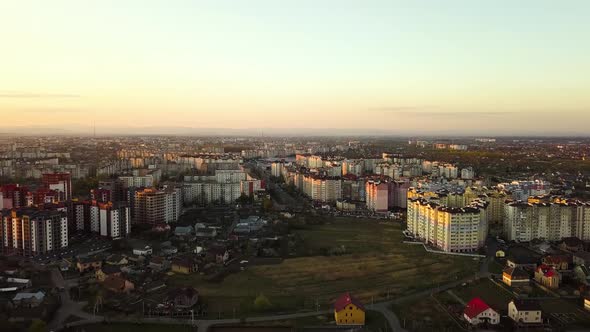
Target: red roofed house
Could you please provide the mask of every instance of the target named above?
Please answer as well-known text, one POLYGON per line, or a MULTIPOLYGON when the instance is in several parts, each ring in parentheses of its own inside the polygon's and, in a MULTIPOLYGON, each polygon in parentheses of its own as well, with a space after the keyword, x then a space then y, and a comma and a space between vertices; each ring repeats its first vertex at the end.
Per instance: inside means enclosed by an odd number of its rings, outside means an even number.
POLYGON ((494 324, 498 324, 500 320, 499 314, 488 305, 480 298, 476 297, 471 300, 466 306, 464 310, 464 319, 472 325, 478 325, 484 323, 494 324))
POLYGON ((555 289, 559 288, 560 279, 560 275, 553 267, 543 264, 541 264, 536 268, 535 273, 535 280, 540 284, 545 286, 549 288, 555 289))
POLYGON ((335 302, 334 306, 334 310, 335 320, 337 325, 365 325, 365 311, 364 307, 361 302, 357 299, 353 297, 347 292, 339 297, 335 302))

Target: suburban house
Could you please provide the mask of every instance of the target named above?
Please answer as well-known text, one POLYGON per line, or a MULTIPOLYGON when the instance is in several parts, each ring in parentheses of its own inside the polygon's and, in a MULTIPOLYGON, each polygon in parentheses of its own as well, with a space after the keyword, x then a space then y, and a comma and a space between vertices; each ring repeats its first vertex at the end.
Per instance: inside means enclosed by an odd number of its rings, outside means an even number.
POLYGON ((357 299, 353 297, 347 292, 336 299, 334 306, 334 312, 335 320, 337 325, 365 325, 365 311, 364 307, 361 302, 357 299))
POLYGON ((559 244, 559 248, 562 250, 574 253, 574 252, 583 251, 584 247, 583 245, 583 241, 576 237, 565 237, 567 238, 563 238, 561 243, 559 244))
POLYGON ((526 269, 534 270, 539 262, 542 256, 527 248, 520 246, 516 246, 509 249, 509 253, 507 257, 506 265, 510 267, 520 267, 526 269))
POLYGON ((180 308, 191 308, 197 303, 199 299, 199 295, 197 290, 192 287, 181 287, 183 288, 178 288, 171 291, 168 295, 168 302, 173 303, 175 307, 180 308))
POLYGON ((171 268, 172 272, 178 273, 187 274, 193 273, 198 271, 198 262, 196 259, 189 257, 184 256, 186 257, 180 257, 176 258, 172 261, 171 268))
POLYGON ((507 285, 513 287, 528 285, 530 281, 530 277, 529 273, 520 267, 506 267, 503 271, 502 277, 502 281, 507 285))
POLYGON ((224 246, 216 245, 209 248, 207 248, 207 254, 209 255, 213 255, 214 259, 215 257, 215 262, 219 264, 226 263, 229 259, 230 257, 229 252, 224 246))
POLYGON ((145 256, 150 255, 153 253, 153 249, 149 246, 146 246, 142 247, 138 247, 133 249, 133 254, 139 256, 145 256))
POLYGON ((529 300, 519 300, 512 300, 508 305, 508 316, 514 321, 518 323, 525 324, 542 324, 542 311, 540 306, 538 302, 529 300))
POLYGON ((217 231, 215 228, 211 227, 201 227, 196 229, 196 237, 201 238, 215 238, 217 235, 217 231))
POLYGON ((553 267, 554 269, 559 271, 568 270, 570 265, 570 258, 566 255, 549 255, 542 258, 542 264, 553 267))
POLYGON ((101 268, 102 264, 102 260, 101 260, 97 258, 85 258, 78 260, 76 267, 80 273, 83 273, 87 271, 93 271, 97 269, 101 268))
POLYGON ((127 258, 121 255, 113 254, 106 259, 106 264, 113 265, 125 265, 129 264, 129 262, 127 258))
POLYGON ((39 291, 35 293, 17 293, 12 301, 15 307, 26 308, 33 308, 39 306, 43 301, 45 297, 45 293, 39 291))
POLYGON ((179 226, 175 228, 174 233, 175 236, 184 237, 186 237, 191 236, 194 231, 193 227, 191 226, 185 226, 187 227, 181 226, 179 226))
POLYGON ((543 265, 539 265, 535 271, 535 281, 544 286, 550 288, 555 289, 559 288, 560 278, 560 274, 552 267, 547 265, 541 264, 543 265))
POLYGON ((96 278, 99 282, 103 282, 108 276, 121 276, 121 269, 119 266, 115 265, 104 265, 99 269, 95 271, 96 278))
POLYGON ((152 270, 157 271, 164 271, 170 268, 170 261, 160 256, 153 256, 150 260, 149 266, 152 270))
POLYGON ((118 276, 108 276, 102 284, 104 288, 112 292, 117 293, 128 293, 133 290, 134 290, 135 286, 132 282, 122 277, 118 276))
POLYGON ((478 325, 483 323, 494 324, 498 324, 500 320, 500 315, 488 305, 480 298, 476 297, 471 300, 466 306, 464 310, 464 318, 469 324, 474 325, 478 325))

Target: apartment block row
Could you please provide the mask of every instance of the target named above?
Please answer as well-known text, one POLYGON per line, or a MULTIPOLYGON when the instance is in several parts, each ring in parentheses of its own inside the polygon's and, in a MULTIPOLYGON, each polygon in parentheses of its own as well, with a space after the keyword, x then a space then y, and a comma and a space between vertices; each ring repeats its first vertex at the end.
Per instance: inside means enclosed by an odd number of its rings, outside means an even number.
POLYGON ((504 207, 504 235, 507 240, 526 242, 536 239, 542 239, 554 241, 569 237, 577 237, 583 240, 590 240, 590 203, 556 198, 551 201, 539 201, 532 197, 528 202, 518 201, 511 201, 506 203, 504 207))
POLYGON ((76 231, 82 231, 95 233, 105 237, 115 239, 127 237, 131 231, 131 210, 126 202, 111 202, 84 201, 80 202, 73 202, 71 215, 72 219, 71 225, 74 226, 76 231))
POLYGON ((57 210, 42 210, 35 208, 23 208, 21 209, 5 209, 0 212, 0 247, 3 254, 8 255, 35 256, 47 253, 64 248, 68 247, 68 217, 65 208, 57 210))

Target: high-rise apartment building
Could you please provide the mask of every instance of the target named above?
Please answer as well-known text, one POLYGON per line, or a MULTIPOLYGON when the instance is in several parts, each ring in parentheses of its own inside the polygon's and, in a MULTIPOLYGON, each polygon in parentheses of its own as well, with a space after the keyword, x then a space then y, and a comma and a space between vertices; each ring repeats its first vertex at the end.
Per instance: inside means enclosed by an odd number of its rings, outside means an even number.
POLYGON ((428 244, 449 252, 473 252, 484 245, 488 230, 488 221, 487 210, 489 203, 478 199, 462 207, 451 207, 441 204, 437 196, 416 194, 417 192, 411 190, 413 197, 408 199, 407 206, 407 229, 409 233, 428 244))
POLYGON ((590 240, 590 203, 557 199, 550 202, 544 201, 537 201, 529 202, 515 201, 507 202, 504 207, 504 235, 507 240, 526 242, 536 239, 543 239, 551 241, 557 241, 567 237, 577 237, 583 240, 590 240))
POLYGON ((55 190, 59 193, 59 200, 64 201, 71 200, 72 196, 72 189, 71 174, 67 173, 47 173, 42 175, 42 181, 44 188, 48 189, 55 190))
POLYGON ((64 211, 50 210, 40 210, 33 208, 24 208, 22 209, 3 210, 1 214, 0 236, 2 251, 5 254, 13 254, 25 256, 35 256, 48 253, 68 246, 68 219, 67 215, 64 211))
POLYGON ((136 190, 134 195, 133 210, 133 218, 136 223, 158 224, 176 222, 182 212, 182 189, 177 187, 170 187, 163 190, 149 188, 136 190))

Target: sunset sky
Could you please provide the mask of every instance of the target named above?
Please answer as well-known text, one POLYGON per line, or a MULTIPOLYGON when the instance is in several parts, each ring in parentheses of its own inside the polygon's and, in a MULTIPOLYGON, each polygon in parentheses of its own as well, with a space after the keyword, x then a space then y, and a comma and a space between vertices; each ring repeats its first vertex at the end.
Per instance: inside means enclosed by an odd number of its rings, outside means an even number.
POLYGON ((285 0, 138 1, 122 0, 81 1, 43 0, 0 0, 0 128, 36 126, 85 131, 95 122, 99 130, 148 127, 234 128, 238 129, 289 128, 314 129, 329 128, 333 131, 352 128, 370 133, 373 129, 384 133, 401 134, 590 134, 590 0, 459 1, 285 0))

